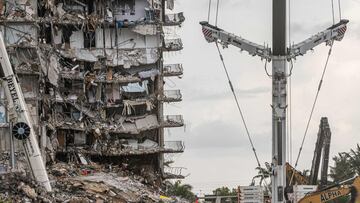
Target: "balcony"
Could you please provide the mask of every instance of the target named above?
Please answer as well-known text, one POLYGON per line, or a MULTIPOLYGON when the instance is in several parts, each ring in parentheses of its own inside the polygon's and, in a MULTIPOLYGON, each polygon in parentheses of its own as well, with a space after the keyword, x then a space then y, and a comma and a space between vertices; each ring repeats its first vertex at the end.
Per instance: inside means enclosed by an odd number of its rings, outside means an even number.
POLYGON ((167 102, 178 102, 182 101, 182 95, 180 91, 181 90, 164 90, 163 95, 163 97, 161 99, 162 101, 167 102))
POLYGON ((164 169, 163 178, 168 179, 183 179, 189 175, 191 174, 188 174, 184 175, 184 170, 186 170, 186 168, 182 167, 164 167, 164 169))
POLYGON ((57 151, 59 153, 67 153, 73 150, 78 151, 84 154, 89 155, 117 156, 141 155, 163 153, 180 153, 184 152, 185 147, 183 141, 166 141, 162 147, 155 141, 148 139, 142 142, 135 139, 124 139, 113 141, 115 140, 104 140, 93 145, 92 146, 88 145, 67 146, 65 145, 60 146, 57 151))
POLYGON ((181 12, 179 13, 169 14, 165 15, 165 19, 164 26, 180 26, 185 20, 185 18, 183 12, 181 12))
POLYGON ((165 64, 163 68, 163 75, 166 77, 176 76, 180 76, 183 75, 183 69, 182 64, 165 64))
POLYGON ((164 51, 179 51, 183 49, 183 44, 181 39, 179 38, 175 39, 165 39, 165 44, 164 51))
POLYGON ((164 142, 163 151, 166 153, 179 153, 184 152, 185 146, 183 141, 166 141, 164 142))
POLYGON ((162 123, 162 127, 180 127, 184 126, 184 122, 183 117, 182 115, 168 115, 164 116, 164 119, 162 123))

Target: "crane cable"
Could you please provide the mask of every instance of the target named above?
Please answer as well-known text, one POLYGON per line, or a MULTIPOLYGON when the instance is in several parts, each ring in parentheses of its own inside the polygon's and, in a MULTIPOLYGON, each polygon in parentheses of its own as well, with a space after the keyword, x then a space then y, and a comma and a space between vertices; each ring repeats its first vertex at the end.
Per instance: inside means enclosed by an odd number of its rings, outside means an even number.
POLYGON ((219 4, 219 0, 217 0, 217 4, 216 13, 215 25, 216 27, 218 22, 218 18, 219 4))
POLYGON ((341 2, 342 1, 338 0, 338 4, 339 14, 339 19, 341 20, 342 15, 341 8, 341 2))
POLYGON ((210 22, 211 6, 211 4, 212 0, 209 0, 209 4, 208 13, 208 22, 210 22))
POLYGON ((335 24, 335 20, 334 9, 334 0, 331 0, 332 11, 332 15, 333 25, 335 24))
MULTIPOLYGON (((307 134, 312 117, 317 101, 322 85, 324 77, 326 72, 329 59, 331 55, 334 41, 333 39, 330 43, 330 47, 328 53, 326 61, 318 87, 316 95, 313 103, 308 121, 306 127, 304 135, 302 141, 296 160, 294 168, 296 168, 298 164, 300 156, 302 152, 303 147, 307 134)), ((332 14, 333 24, 335 24, 334 4, 333 0, 331 0, 332 10, 332 14)), ((339 16, 341 21, 341 5, 340 0, 338 0, 339 12, 339 16)), ((293 173, 291 177, 289 185, 291 184, 295 173, 293 173)))
MULTIPOLYGON (((252 150, 256 159, 258 167, 265 184, 265 187, 269 192, 271 196, 271 191, 268 186, 264 172, 263 168, 261 166, 258 156, 248 129, 245 118, 242 111, 237 97, 233 86, 231 80, 226 66, 224 60, 223 56, 218 45, 218 43, 217 41, 215 42, 218 52, 220 58, 225 72, 228 80, 229 85, 233 95, 239 112, 242 120, 242 122, 245 128, 247 136, 252 148, 252 150)), ((219 0, 217 0, 216 15, 215 22, 215 26, 217 26, 218 20, 219 4, 219 0)), ((208 19, 210 19, 210 12, 211 0, 209 0, 209 8, 208 19)), ((266 62, 265 64, 265 70, 266 68, 266 62)))
MULTIPOLYGON (((308 119, 305 131, 299 151, 297 157, 294 168, 296 168, 298 164, 299 159, 302 151, 305 140, 313 114, 318 98, 323 82, 324 77, 327 69, 329 59, 331 55, 334 41, 332 40, 330 43, 330 47, 328 53, 325 65, 323 69, 322 75, 320 80, 318 86, 316 94, 311 110, 310 115, 308 119)), ((294 174, 293 174, 290 180, 289 186, 291 184, 294 176, 294 174)))
POLYGON ((270 191, 267 184, 264 173, 259 160, 258 156, 248 129, 246 121, 241 108, 237 97, 233 86, 231 80, 226 66, 224 60, 223 56, 218 45, 218 44, 217 40, 215 43, 223 66, 225 72, 228 80, 229 85, 233 95, 239 112, 247 135, 248 139, 250 143, 257 162, 257 164, 261 173, 263 179, 265 183, 265 187, 268 189, 269 193, 270 191))

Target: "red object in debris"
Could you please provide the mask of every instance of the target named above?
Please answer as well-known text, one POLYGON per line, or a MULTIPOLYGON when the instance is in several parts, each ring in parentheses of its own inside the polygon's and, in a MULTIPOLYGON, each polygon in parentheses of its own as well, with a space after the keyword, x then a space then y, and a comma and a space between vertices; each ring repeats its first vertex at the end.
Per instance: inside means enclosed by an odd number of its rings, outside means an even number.
POLYGON ((81 171, 81 175, 86 176, 90 174, 91 174, 91 170, 83 169, 81 171))

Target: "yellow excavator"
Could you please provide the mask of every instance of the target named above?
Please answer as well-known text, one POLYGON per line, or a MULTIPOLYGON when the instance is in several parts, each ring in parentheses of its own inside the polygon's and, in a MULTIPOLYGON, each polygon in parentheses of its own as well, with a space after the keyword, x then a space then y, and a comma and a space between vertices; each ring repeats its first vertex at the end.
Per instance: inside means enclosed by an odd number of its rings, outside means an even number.
POLYGON ((330 201, 342 197, 349 195, 351 196, 351 198, 350 202, 353 203, 360 203, 360 178, 358 175, 358 177, 347 180, 337 184, 312 193, 308 194, 297 202, 300 203, 321 203, 330 201), (353 180, 352 184, 349 185, 347 184, 353 180))

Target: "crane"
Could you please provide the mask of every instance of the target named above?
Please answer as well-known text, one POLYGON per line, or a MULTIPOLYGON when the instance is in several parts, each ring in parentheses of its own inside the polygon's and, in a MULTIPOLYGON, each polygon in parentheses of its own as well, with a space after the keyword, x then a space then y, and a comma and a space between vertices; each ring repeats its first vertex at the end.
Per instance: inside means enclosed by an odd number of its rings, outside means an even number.
MULTIPOLYGON (((254 43, 241 37, 226 31, 205 21, 200 22, 204 36, 207 42, 211 43, 213 42, 222 44, 225 47, 232 45, 241 49, 253 56, 257 56, 267 61, 272 61, 272 151, 272 202, 285 202, 284 194, 286 187, 286 121, 287 98, 287 78, 289 75, 287 69, 287 62, 292 60, 299 56, 301 56, 321 43, 332 46, 333 42, 342 40, 346 31, 348 20, 342 19, 339 23, 335 24, 303 41, 297 44, 287 47, 286 41, 287 25, 286 21, 287 5, 286 0, 273 0, 273 11, 272 22, 273 20, 272 48, 254 43)), ((219 57, 223 60, 222 56, 219 57)), ((252 150, 256 153, 255 149, 252 150)))
POLYGON ((8 101, 9 117, 10 122, 14 124, 11 133, 15 138, 22 141, 24 149, 32 174, 37 182, 41 184, 46 190, 50 192, 52 190, 44 162, 41 155, 39 147, 33 127, 33 123, 30 116, 21 88, 13 71, 6 48, 1 31, 0 33, 0 58, 1 70, 3 78, 3 85, 5 89, 6 97, 8 101))
MULTIPOLYGON (((205 21, 203 21, 199 23, 202 25, 202 31, 207 42, 218 42, 224 46, 224 47, 228 47, 228 45, 232 45, 239 48, 243 51, 247 51, 251 56, 258 56, 262 59, 270 60, 275 57, 272 53, 270 48, 266 46, 257 44, 247 40, 241 37, 228 32, 221 29, 216 26, 212 25, 205 21)), ((325 42, 329 46, 333 40, 340 41, 342 40, 347 29, 347 23, 350 21, 343 19, 337 23, 326 29, 297 44, 293 45, 288 51, 286 58, 289 60, 298 56, 304 55, 307 51, 311 50, 318 45, 325 42)))

